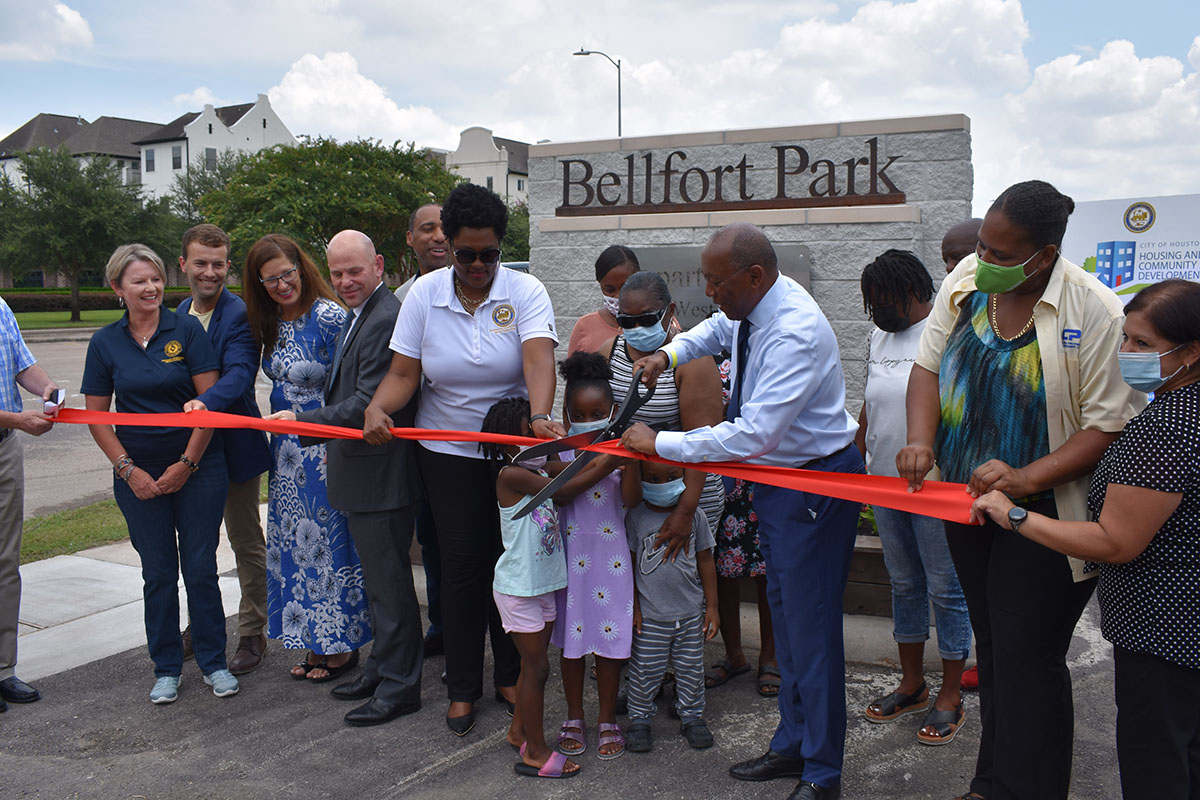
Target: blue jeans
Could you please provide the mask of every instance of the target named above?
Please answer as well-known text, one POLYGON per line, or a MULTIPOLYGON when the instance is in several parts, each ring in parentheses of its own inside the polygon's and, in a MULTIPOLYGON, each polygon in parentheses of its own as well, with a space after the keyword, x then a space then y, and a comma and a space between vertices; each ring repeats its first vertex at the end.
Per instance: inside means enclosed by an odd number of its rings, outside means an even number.
POLYGON ((876 506, 874 510, 885 561, 892 587, 893 628, 895 641, 900 644, 923 643, 929 638, 929 602, 934 604, 940 656, 947 661, 965 660, 969 655, 972 633, 965 597, 952 561, 942 520, 876 506))
MULTIPOLYGON (((180 570, 184 578, 196 663, 205 675, 227 667, 225 653, 226 642, 225 619, 217 577, 216 552, 229 479, 223 455, 219 453, 202 460, 200 470, 190 475, 180 491, 140 501, 124 481, 114 478, 114 496, 127 524, 132 543, 142 562, 145 628, 156 677, 181 675, 183 655, 177 583, 180 570)), ((138 466, 157 479, 172 462, 156 464, 139 462, 138 466)))

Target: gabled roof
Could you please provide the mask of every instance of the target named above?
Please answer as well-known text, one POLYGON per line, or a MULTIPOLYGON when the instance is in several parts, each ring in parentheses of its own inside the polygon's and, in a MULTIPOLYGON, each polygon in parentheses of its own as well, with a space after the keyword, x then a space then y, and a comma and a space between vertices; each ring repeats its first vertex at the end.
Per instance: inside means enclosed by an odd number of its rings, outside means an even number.
POLYGON ((493 140, 497 148, 504 147, 508 152, 508 167, 510 172, 528 175, 528 165, 529 143, 493 136, 493 140))
POLYGON ((54 149, 71 137, 87 129, 90 125, 80 117, 40 113, 11 134, 0 141, 0 158, 12 157, 19 153, 43 147, 54 149))
MULTIPOLYGON (((185 127, 200 116, 200 112, 189 112, 147 134, 142 139, 132 142, 137 145, 150 144, 165 141, 179 140, 186 138, 185 127)), ((214 109, 219 120, 227 127, 231 127, 239 120, 253 107, 254 103, 243 104, 218 108, 214 109)))
POLYGON ((159 123, 141 121, 114 117, 103 116, 98 118, 85 129, 77 133, 67 141, 67 146, 73 155, 86 155, 99 154, 137 159, 140 155, 139 147, 133 142, 162 127, 159 123))

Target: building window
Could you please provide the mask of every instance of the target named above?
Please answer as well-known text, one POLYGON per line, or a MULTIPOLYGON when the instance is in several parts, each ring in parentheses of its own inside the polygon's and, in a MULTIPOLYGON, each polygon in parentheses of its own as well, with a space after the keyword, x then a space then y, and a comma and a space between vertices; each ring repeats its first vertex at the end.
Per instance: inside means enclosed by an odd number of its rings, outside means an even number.
POLYGON ((262 128, 265 130, 267 127, 267 121, 264 116, 262 120, 262 128))
POLYGON ((145 172, 155 172, 155 150, 151 148, 145 151, 145 172))
POLYGON ((517 191, 524 191, 524 183, 525 183, 523 179, 517 179, 517 191))
POLYGON ((486 188, 489 190, 493 190, 493 177, 489 175, 486 179, 486 188))
POLYGON ((209 171, 215 171, 217 167, 217 152, 215 148, 209 147, 205 149, 205 168, 209 171))
POLYGON ((172 154, 172 170, 178 170, 182 168, 182 146, 180 145, 172 146, 171 152, 172 154))

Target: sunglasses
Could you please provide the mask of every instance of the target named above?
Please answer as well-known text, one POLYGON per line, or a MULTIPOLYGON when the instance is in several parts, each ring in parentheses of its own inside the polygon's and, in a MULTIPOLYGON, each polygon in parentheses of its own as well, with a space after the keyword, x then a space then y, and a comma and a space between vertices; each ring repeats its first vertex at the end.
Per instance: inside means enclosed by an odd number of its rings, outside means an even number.
POLYGON ((298 267, 294 267, 281 273, 277 276, 259 279, 264 286, 270 287, 274 287, 282 280, 290 284, 295 278, 298 272, 298 267))
POLYGON ((494 265, 500 261, 501 255, 500 249, 495 248, 491 248, 481 251, 477 251, 470 248, 462 248, 453 251, 455 259, 461 266, 469 266, 475 263, 477 259, 486 266, 494 265))
POLYGON ((667 309, 665 308, 655 312, 637 315, 631 315, 617 314, 615 317, 620 328, 627 329, 646 327, 659 323, 665 315, 667 309))

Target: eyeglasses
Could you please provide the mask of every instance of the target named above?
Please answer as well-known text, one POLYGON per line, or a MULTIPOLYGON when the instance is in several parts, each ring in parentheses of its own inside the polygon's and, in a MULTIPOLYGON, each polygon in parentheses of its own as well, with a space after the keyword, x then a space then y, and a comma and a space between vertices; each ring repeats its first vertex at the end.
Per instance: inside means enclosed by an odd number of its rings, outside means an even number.
POLYGON ((616 314, 615 318, 620 328, 625 329, 629 329, 650 326, 660 322, 665 315, 667 309, 665 308, 655 312, 648 313, 637 315, 632 315, 616 314))
POLYGON ((297 277, 298 267, 294 266, 292 268, 283 272, 276 276, 265 278, 259 278, 260 282, 266 287, 273 288, 278 285, 281 280, 289 284, 293 282, 297 277))
POLYGON ((729 275, 721 279, 714 279, 707 275, 702 275, 706 285, 718 289, 738 274, 744 271, 754 265, 746 265, 735 270, 729 275))
POLYGON ((475 263, 477 259, 482 262, 485 266, 492 266, 499 262, 501 257, 501 250, 493 247, 480 252, 470 248, 454 249, 454 256, 456 261, 463 266, 469 266, 475 263))

